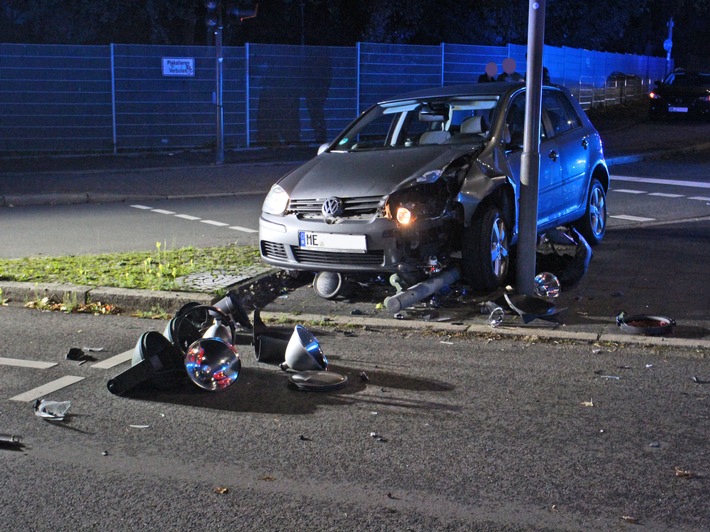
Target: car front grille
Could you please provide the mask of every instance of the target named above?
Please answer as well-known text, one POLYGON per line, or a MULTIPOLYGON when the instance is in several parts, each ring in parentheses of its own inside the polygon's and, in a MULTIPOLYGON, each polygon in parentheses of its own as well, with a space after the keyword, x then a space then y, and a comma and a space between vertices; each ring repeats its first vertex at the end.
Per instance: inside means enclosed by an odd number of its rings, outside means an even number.
POLYGON ((303 249, 296 247, 292 247, 293 254, 298 262, 304 264, 320 266, 334 266, 343 264, 367 267, 378 267, 382 265, 384 260, 384 256, 383 251, 369 251, 365 253, 329 252, 303 249))
MULTIPOLYGON (((361 197, 340 198, 343 204, 343 217, 353 217, 365 215, 375 215, 384 204, 385 197, 381 196, 365 196, 361 197)), ((289 206, 289 210, 297 215, 321 215, 321 209, 324 202, 327 198, 317 198, 315 199, 291 199, 289 206)))
POLYGON ((271 242, 267 241, 261 241, 261 247, 262 255, 266 257, 282 260, 288 260, 284 244, 271 242))

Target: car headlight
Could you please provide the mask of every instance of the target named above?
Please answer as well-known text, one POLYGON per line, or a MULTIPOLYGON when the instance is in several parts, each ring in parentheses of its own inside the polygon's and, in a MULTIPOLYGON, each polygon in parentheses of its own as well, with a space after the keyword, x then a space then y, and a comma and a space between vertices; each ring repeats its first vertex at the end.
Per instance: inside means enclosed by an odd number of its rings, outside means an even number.
POLYGON ((281 215, 285 213, 289 202, 289 195, 280 185, 273 185, 265 199, 262 208, 263 212, 276 215, 281 215))
POLYGON ((396 219, 399 224, 406 226, 414 222, 416 218, 415 214, 411 209, 404 206, 400 206, 396 211, 396 219))

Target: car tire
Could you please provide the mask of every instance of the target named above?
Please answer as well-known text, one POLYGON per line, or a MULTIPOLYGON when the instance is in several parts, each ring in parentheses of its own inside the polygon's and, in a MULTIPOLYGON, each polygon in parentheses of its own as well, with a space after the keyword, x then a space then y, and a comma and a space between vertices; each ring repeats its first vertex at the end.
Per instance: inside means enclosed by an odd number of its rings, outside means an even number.
POLYGON ((584 216, 575 222, 575 226, 582 236, 586 239, 589 244, 593 246, 601 242, 605 235, 607 224, 607 216, 606 193, 603 187, 597 179, 592 179, 590 184, 586 207, 584 216))
POLYGON ((489 292, 493 291, 503 284, 507 277, 510 264, 510 257, 508 225, 500 209, 494 205, 482 206, 474 216, 470 225, 464 229, 462 237, 462 272, 464 280, 477 292, 489 292))

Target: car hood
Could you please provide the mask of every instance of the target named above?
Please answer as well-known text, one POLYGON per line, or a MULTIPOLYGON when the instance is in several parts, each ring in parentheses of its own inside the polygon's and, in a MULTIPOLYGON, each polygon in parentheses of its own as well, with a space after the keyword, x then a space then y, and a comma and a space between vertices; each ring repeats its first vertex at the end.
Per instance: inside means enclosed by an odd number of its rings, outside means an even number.
POLYGON ((330 196, 351 197, 374 196, 383 196, 391 193, 409 178, 419 176, 431 170, 442 169, 456 158, 473 150, 472 146, 433 145, 398 149, 340 153, 336 152, 325 152, 283 177, 278 183, 289 193, 292 199, 319 198, 330 196))

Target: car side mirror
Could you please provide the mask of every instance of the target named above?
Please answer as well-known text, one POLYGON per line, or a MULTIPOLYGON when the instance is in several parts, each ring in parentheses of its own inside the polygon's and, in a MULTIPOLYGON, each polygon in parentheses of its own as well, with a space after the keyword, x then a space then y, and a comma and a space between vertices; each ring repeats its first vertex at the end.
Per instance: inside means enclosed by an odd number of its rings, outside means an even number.
POLYGON ((317 155, 319 155, 326 151, 328 149, 329 145, 329 143, 324 143, 319 146, 317 153, 317 155))

